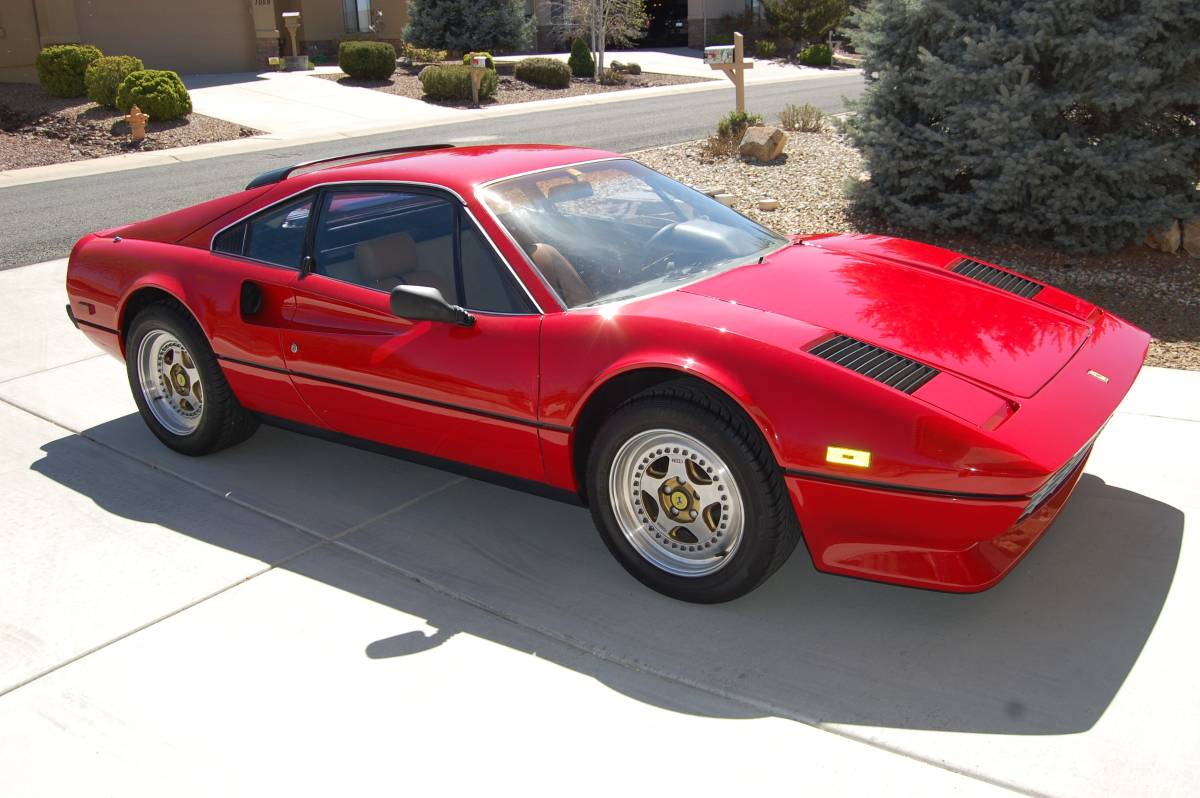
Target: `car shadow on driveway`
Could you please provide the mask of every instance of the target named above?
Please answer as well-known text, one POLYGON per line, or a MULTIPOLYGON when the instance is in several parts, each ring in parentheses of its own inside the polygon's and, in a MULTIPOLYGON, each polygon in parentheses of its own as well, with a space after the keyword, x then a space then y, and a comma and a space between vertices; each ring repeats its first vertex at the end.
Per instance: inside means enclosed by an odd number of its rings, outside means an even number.
MULTIPOLYGON (((1003 734, 1066 734, 1089 730, 1112 701, 1150 636, 1171 586, 1181 545, 1184 516, 1177 508, 1085 475, 1062 515, 1025 560, 999 586, 978 595, 951 595, 878 584, 817 573, 803 548, 761 589, 729 605, 697 606, 666 599, 634 582, 608 555, 585 510, 467 479, 279 566, 427 620, 436 631, 363 641, 364 657, 418 656, 460 632, 544 656, 641 700, 694 714, 740 717, 775 715, 811 722, 1003 734), (656 698, 653 678, 616 676, 612 663, 702 689, 693 704, 656 698), (557 656, 530 643, 529 628, 595 656, 557 656), (459 601, 414 602, 411 578, 459 601)), ((94 500, 102 510, 255 557, 254 545, 239 546, 238 536, 149 508, 134 485, 120 494, 96 488, 100 480, 78 467, 69 438, 47 443, 32 469, 94 500)), ((336 506, 345 480, 356 478, 354 457, 345 473, 321 479, 321 442, 296 436, 286 455, 264 448, 252 458, 221 453, 205 459, 208 475, 215 459, 229 462, 233 482, 281 468, 280 458, 311 458, 311 499, 336 506)), ((103 440, 149 434, 136 416, 126 416, 84 432, 85 437, 103 440)), ((366 476, 376 455, 356 451, 366 476)), ((189 479, 187 458, 178 458, 171 467, 189 479)))

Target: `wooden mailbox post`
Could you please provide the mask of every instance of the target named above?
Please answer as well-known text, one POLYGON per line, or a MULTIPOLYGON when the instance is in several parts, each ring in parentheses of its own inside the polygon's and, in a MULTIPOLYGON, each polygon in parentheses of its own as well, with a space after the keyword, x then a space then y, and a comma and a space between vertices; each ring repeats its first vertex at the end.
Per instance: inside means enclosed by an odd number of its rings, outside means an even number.
POLYGON ((469 71, 471 82, 473 104, 479 107, 479 93, 483 78, 487 70, 487 56, 474 55, 471 59, 469 66, 469 71))
POLYGON ((723 71, 734 84, 736 110, 745 113, 744 71, 753 68, 754 64, 744 62, 744 42, 742 33, 734 32, 733 37, 735 43, 731 46, 714 46, 706 47, 704 51, 705 62, 709 64, 711 69, 723 71))

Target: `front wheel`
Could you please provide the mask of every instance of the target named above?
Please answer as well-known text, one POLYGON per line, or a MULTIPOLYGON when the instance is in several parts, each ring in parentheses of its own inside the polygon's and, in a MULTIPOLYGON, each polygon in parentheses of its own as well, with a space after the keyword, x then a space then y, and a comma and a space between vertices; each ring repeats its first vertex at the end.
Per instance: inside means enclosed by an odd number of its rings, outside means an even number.
POLYGON ((126 363, 129 382, 138 408, 147 426, 167 446, 181 453, 194 456, 207 454, 240 442, 251 435, 257 427, 257 419, 242 407, 234 395, 198 324, 177 304, 165 301, 150 305, 140 312, 132 322, 126 341, 126 363))
POLYGON ((681 600, 702 603, 726 602, 753 590, 782 565, 799 541, 800 531, 775 462, 757 430, 716 398, 688 387, 664 388, 634 399, 619 409, 601 429, 589 457, 587 483, 593 518, 607 546, 630 574, 653 589, 681 600))

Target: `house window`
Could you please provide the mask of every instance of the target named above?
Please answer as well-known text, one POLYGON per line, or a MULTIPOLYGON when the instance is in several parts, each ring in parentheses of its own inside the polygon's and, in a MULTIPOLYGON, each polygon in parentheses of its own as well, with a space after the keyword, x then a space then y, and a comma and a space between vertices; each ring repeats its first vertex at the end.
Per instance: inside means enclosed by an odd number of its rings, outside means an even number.
POLYGON ((371 18, 371 0, 342 0, 343 8, 344 25, 347 32, 368 32, 372 31, 371 18))

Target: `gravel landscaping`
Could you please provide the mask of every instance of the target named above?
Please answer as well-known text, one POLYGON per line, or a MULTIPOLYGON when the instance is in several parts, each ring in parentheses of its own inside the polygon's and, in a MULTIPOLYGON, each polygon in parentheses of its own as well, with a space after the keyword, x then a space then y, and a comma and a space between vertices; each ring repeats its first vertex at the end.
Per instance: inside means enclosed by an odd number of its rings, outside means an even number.
POLYGON ((937 235, 908 230, 893 230, 853 218, 843 194, 846 183, 866 175, 860 155, 840 136, 833 133, 790 133, 783 157, 769 164, 706 157, 699 141, 633 153, 644 163, 687 184, 706 189, 722 189, 735 195, 734 208, 780 233, 809 233, 843 231, 889 233, 939 245, 1023 272, 1092 301, 1145 328, 1153 337, 1147 364, 1180 369, 1200 370, 1200 260, 1157 252, 1138 245, 1107 255, 1076 255, 1043 247, 997 244, 966 235, 937 235), (780 200, 780 210, 763 211, 756 208, 759 199, 780 200))
POLYGON ((166 122, 149 121, 146 140, 134 143, 128 139, 129 128, 121 112, 98 106, 86 98, 61 99, 49 96, 40 86, 29 84, 0 84, 0 170, 47 165, 137 151, 156 150, 220 141, 255 135, 257 131, 228 122, 194 113, 183 119, 166 122))
MULTIPOLYGON (((651 73, 626 76, 626 84, 616 86, 600 85, 592 79, 573 78, 569 87, 560 89, 544 88, 523 82, 510 75, 500 75, 498 88, 495 96, 482 101, 481 106, 500 105, 658 86, 674 85, 700 82, 707 79, 686 76, 651 73)), ((469 100, 440 101, 426 98, 422 86, 416 74, 398 70, 391 78, 385 81, 357 80, 339 73, 321 74, 316 77, 337 81, 341 85, 368 88, 388 93, 420 100, 441 106, 467 108, 473 107, 469 100)))

